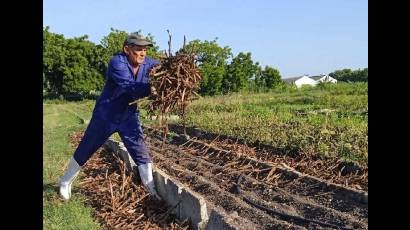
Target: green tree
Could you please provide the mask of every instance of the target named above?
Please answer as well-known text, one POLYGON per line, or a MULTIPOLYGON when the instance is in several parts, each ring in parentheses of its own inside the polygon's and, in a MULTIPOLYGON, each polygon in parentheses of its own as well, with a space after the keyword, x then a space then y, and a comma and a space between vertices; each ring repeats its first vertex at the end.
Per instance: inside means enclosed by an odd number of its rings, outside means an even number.
POLYGON ((339 81, 348 81, 348 79, 350 79, 352 72, 352 71, 353 70, 345 68, 347 69, 337 70, 329 74, 329 76, 339 81))
POLYGON ((337 70, 331 73, 329 73, 329 75, 339 81, 348 82, 367 82, 368 80, 368 68, 364 68, 363 70, 360 69, 352 71, 351 69, 347 69, 337 70))
POLYGON ((64 67, 65 65, 66 51, 65 47, 66 45, 66 41, 63 35, 52 33, 49 30, 48 26, 43 29, 43 85, 47 93, 51 93, 58 94, 62 92, 63 78, 64 67))
POLYGON ((85 94, 92 90, 101 90, 103 83, 103 75, 94 64, 97 63, 96 54, 97 50, 94 44, 86 39, 89 37, 85 35, 77 38, 65 39, 63 35, 52 33, 49 31, 49 27, 43 28, 43 85, 45 88, 46 92, 58 95, 77 94, 85 94))
MULTIPOLYGON (((43 29, 43 87, 46 92, 58 95, 77 94, 85 95, 91 91, 100 91, 104 83, 104 76, 110 59, 112 55, 122 50, 123 43, 128 33, 114 29, 106 36, 102 40, 100 45, 96 45, 88 40, 88 35, 67 39, 63 35, 50 32, 48 26, 43 29)), ((148 55, 155 58, 159 56, 159 48, 156 44, 152 36, 148 34, 147 38, 155 45, 147 51, 148 55)))
POLYGON ((126 38, 128 34, 127 32, 112 28, 110 28, 111 32, 106 36, 104 36, 100 43, 103 49, 102 50, 102 58, 104 65, 105 69, 106 67, 107 69, 109 60, 111 59, 113 55, 117 53, 122 51, 123 43, 126 38))
POLYGON ((251 53, 249 52, 246 53, 240 52, 237 56, 233 58, 231 63, 227 66, 227 70, 224 76, 222 85, 223 93, 232 92, 237 92, 242 89, 249 89, 251 81, 254 79, 258 71, 258 67, 259 63, 258 62, 254 63, 251 57, 251 53))
POLYGON ((93 90, 101 90, 103 86, 104 82, 104 75, 100 72, 95 64, 96 60, 95 57, 96 53, 96 49, 95 44, 87 40, 89 36, 85 35, 84 36, 75 38, 67 39, 66 44, 66 52, 65 65, 63 68, 63 75, 64 73, 63 82, 62 93, 66 95, 69 94, 86 94, 93 90))
POLYGON ((356 82, 367 82, 368 80, 368 68, 364 68, 363 70, 360 69, 353 71, 352 75, 352 79, 350 79, 351 81, 356 82))
POLYGON ((196 54, 198 67, 202 77, 200 93, 203 95, 213 95, 217 94, 221 92, 222 82, 224 76, 226 71, 227 61, 232 55, 231 48, 227 47, 229 46, 222 47, 217 44, 217 38, 211 41, 202 41, 198 39, 191 41, 186 45, 185 50, 188 52, 192 52, 196 54))
POLYGON ((283 84, 282 78, 280 74, 279 70, 269 66, 265 66, 265 69, 262 71, 261 76, 261 80, 266 88, 273 88, 278 85, 283 84))

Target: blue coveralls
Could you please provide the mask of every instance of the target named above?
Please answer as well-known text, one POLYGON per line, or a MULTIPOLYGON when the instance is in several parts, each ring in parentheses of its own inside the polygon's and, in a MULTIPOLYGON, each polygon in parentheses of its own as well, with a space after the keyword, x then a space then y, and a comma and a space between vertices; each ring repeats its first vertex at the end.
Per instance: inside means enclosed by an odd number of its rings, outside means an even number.
POLYGON ((128 61, 126 54, 122 52, 117 54, 110 60, 106 76, 106 82, 102 93, 96 102, 90 122, 79 145, 74 154, 74 158, 80 166, 84 165, 94 152, 98 150, 113 133, 118 132, 124 144, 137 166, 152 162, 147 148, 143 139, 143 133, 139 118, 139 111, 135 105, 128 105, 134 100, 148 96, 150 92, 149 73, 152 68, 160 62, 151 58, 145 57, 144 63, 140 64, 136 77, 133 73, 132 67, 128 61))

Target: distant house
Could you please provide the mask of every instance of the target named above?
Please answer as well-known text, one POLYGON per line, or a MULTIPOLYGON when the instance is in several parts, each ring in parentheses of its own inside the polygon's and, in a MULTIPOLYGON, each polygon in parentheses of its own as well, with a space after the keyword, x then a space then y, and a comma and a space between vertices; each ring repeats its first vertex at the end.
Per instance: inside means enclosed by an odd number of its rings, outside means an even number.
POLYGON ((320 76, 315 76, 309 77, 312 79, 317 81, 318 82, 322 82, 337 83, 337 80, 333 78, 328 75, 318 75, 320 76))
POLYGON ((304 75, 304 76, 289 78, 281 79, 286 83, 291 84, 295 84, 298 88, 302 86, 303 85, 310 85, 314 86, 321 82, 337 83, 337 80, 327 75, 311 76, 304 75))

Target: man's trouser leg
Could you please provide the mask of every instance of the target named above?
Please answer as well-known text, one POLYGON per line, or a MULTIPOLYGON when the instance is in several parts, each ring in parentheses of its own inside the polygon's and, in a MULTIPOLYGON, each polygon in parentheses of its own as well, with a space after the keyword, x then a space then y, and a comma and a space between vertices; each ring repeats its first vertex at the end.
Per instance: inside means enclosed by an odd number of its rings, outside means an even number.
POLYGON ((132 158, 137 165, 142 182, 152 196, 157 199, 161 199, 158 195, 156 191, 154 182, 152 174, 152 161, 143 137, 143 131, 139 121, 138 113, 128 119, 120 125, 119 130, 119 134, 126 148, 130 154, 132 158))
POLYGON ((107 122, 103 121, 99 118, 93 117, 90 122, 79 145, 76 150, 73 156, 70 160, 69 164, 65 173, 60 179, 60 194, 64 199, 68 200, 71 196, 71 187, 72 183, 77 176, 81 168, 96 151, 101 147, 113 132, 113 126, 107 122))

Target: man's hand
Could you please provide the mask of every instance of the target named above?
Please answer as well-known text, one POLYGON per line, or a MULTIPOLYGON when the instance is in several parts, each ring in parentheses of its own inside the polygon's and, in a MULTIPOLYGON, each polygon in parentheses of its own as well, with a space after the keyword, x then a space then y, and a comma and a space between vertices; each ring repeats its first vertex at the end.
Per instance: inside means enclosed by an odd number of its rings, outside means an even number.
POLYGON ((149 77, 154 77, 152 76, 156 77, 166 73, 166 71, 158 72, 161 67, 161 63, 156 64, 152 69, 151 69, 149 73, 149 77))

